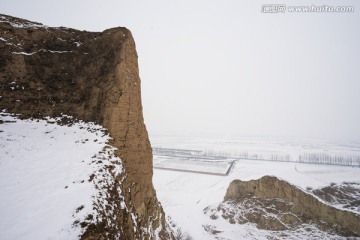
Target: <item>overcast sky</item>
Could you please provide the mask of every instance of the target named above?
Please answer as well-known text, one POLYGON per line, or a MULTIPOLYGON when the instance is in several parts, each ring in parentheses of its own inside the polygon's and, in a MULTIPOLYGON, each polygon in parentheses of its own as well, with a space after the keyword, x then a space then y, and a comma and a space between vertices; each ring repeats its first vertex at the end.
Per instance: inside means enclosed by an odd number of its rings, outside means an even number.
POLYGON ((299 136, 303 137, 360 139, 360 1, 286 1, 282 0, 272 2, 293 5, 310 5, 355 6, 354 13, 261 13, 261 6, 273 1, 205 0, 196 0, 133 1, 105 0, 101 1, 75 0, 52 1, 46 0, 0 0, 0 12, 6 14, 41 22, 50 26, 63 26, 92 31, 101 31, 109 27, 124 26, 131 30, 136 41, 139 61, 145 122, 150 134, 234 136, 243 135, 278 136, 299 136))

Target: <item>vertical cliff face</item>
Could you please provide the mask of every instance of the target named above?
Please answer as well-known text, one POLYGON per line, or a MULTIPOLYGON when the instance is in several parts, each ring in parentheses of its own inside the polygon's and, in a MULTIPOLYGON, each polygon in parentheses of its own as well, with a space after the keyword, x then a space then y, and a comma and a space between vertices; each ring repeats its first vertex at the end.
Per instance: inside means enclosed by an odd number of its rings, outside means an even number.
POLYGON ((117 180, 115 186, 109 186, 109 192, 108 203, 115 208, 116 220, 116 228, 110 229, 103 221, 89 227, 82 238, 86 239, 99 239, 106 236, 110 239, 116 231, 120 231, 124 239, 155 238, 155 231, 164 239, 170 238, 169 234, 165 229, 164 215, 161 206, 157 200, 155 191, 152 184, 152 151, 143 119, 141 100, 140 80, 135 45, 131 32, 125 28, 113 28, 100 33, 81 31, 65 28, 52 28, 36 23, 0 14, 0 109, 6 109, 10 112, 20 114, 24 118, 32 117, 39 118, 46 116, 58 116, 62 114, 70 115, 82 120, 96 122, 107 128, 113 140, 111 144, 118 148, 117 155, 122 159, 125 171, 121 176, 113 176, 117 180), (117 191, 122 191, 128 209, 120 209, 117 191))

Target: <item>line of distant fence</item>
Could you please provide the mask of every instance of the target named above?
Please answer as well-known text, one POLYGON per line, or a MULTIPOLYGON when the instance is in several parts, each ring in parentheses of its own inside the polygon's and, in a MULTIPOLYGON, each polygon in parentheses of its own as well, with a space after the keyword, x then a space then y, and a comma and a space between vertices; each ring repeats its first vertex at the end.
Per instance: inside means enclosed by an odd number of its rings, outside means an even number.
POLYGON ((350 155, 346 156, 342 156, 332 155, 324 153, 305 153, 292 157, 290 154, 274 153, 264 155, 255 153, 243 152, 218 151, 210 150, 204 150, 206 151, 198 150, 177 149, 171 148, 153 148, 154 155, 158 155, 178 157, 182 157, 210 159, 225 159, 252 160, 273 161, 290 162, 294 162, 316 164, 334 165, 349 166, 353 166, 360 167, 360 156, 350 155))

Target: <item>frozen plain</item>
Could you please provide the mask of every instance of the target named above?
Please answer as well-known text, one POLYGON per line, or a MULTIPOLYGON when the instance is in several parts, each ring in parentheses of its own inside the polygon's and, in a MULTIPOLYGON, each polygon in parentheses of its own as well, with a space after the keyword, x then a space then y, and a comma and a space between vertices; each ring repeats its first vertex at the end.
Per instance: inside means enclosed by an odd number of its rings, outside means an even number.
MULTIPOLYGON (((229 183, 235 179, 245 180, 258 179, 266 175, 275 176, 303 189, 310 187, 315 189, 327 186, 332 183, 355 182, 360 183, 360 167, 308 164, 289 162, 281 162, 250 160, 238 160, 227 177, 185 172, 179 172, 160 169, 154 169, 154 175, 153 180, 157 195, 165 210, 175 224, 194 239, 267 239, 271 238, 278 239, 298 239, 343 239, 338 236, 331 235, 314 228, 311 234, 307 231, 288 232, 286 237, 282 237, 280 232, 259 230, 255 226, 248 224, 240 225, 236 224, 232 225, 223 219, 213 220, 203 213, 203 209, 209 206, 218 204, 223 201, 229 183), (215 235, 204 229, 214 229, 219 232, 215 235)), ((264 154, 280 153, 289 154, 293 157, 304 152, 324 152, 339 155, 359 155, 360 145, 356 142, 340 142, 333 141, 323 142, 319 141, 307 142, 303 140, 289 141, 268 139, 264 140, 253 138, 248 139, 244 138, 231 140, 225 139, 162 137, 154 136, 151 140, 153 147, 166 147, 196 150, 239 151, 260 152, 264 154)), ((162 161, 160 156, 154 155, 154 162, 162 161)))
MULTIPOLYGON (((41 120, 21 120, 3 113, 0 119, 6 123, 0 124, 0 142, 2 151, 0 153, 0 208, 0 239, 76 239, 83 230, 73 225, 73 221, 83 219, 88 214, 95 214, 92 210, 92 196, 98 194, 92 184, 88 181, 89 177, 99 166, 91 165, 92 157, 107 146, 108 136, 104 135, 102 127, 91 124, 79 123, 72 126, 57 126, 53 119, 41 120), (78 208, 83 205, 83 210, 77 212, 78 208)), ((304 189, 309 186, 316 188, 346 181, 360 182, 360 168, 279 162, 242 160, 237 162, 228 176, 220 176, 154 169, 154 185, 157 190, 157 194, 167 214, 172 217, 172 221, 195 239, 267 239, 271 237, 282 238, 275 232, 258 230, 253 225, 230 225, 224 220, 214 221, 202 213, 204 208, 222 201, 229 183, 234 179, 251 180, 266 175, 274 175, 304 189), (217 236, 209 234, 205 227, 221 231, 217 236)), ((152 146, 223 151, 246 151, 260 152, 264 155, 275 152, 290 153, 294 156, 301 151, 313 152, 314 150, 337 154, 350 155, 359 154, 359 146, 357 142, 348 143, 338 142, 310 144, 299 141, 295 143, 280 141, 267 142, 263 140, 225 139, 169 138, 151 139, 152 146)), ((224 168, 224 163, 219 162, 210 168, 209 164, 197 163, 198 170, 204 166, 214 172, 218 166, 220 173, 224 168)), ((322 232, 316 232, 312 239, 340 239, 322 232)), ((293 239, 309 238, 306 232, 292 232, 293 239)), ((159 156, 154 156, 154 162, 159 161, 159 156)), ((103 156, 110 159, 114 156, 109 156, 103 156)))

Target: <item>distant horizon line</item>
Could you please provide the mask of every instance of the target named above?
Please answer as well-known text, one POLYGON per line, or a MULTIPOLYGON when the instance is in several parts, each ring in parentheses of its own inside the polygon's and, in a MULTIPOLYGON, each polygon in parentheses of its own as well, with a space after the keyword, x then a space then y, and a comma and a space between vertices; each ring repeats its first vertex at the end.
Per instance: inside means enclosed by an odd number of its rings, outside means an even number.
POLYGON ((148 131, 149 136, 162 137, 172 137, 195 138, 216 138, 233 139, 242 138, 240 139, 247 138, 253 138, 258 140, 262 138, 265 139, 273 139, 277 140, 286 139, 300 140, 323 141, 337 141, 356 142, 360 143, 360 138, 350 138, 335 136, 329 137, 311 136, 289 135, 259 134, 250 134, 246 133, 238 134, 231 134, 209 133, 197 133, 193 134, 185 133, 164 133, 154 132, 148 131))

